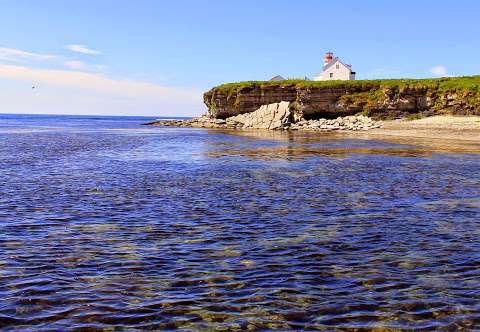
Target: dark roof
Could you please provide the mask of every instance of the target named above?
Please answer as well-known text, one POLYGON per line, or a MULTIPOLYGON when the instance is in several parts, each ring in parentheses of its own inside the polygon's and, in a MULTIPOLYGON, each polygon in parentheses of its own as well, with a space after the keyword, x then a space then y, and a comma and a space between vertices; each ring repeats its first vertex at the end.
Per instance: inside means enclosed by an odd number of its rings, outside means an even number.
POLYGON ((285 80, 285 78, 279 75, 276 76, 270 79, 270 81, 281 81, 285 80))
POLYGON ((348 65, 344 63, 339 59, 341 58, 335 57, 333 60, 323 67, 323 71, 325 71, 335 64, 337 61, 339 62, 351 70, 351 65, 348 65))

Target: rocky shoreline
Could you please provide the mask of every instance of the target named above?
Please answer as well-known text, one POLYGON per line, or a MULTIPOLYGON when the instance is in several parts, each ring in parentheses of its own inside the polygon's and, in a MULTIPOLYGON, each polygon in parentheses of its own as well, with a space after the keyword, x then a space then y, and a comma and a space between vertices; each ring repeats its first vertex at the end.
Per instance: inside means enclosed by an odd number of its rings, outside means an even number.
POLYGON ((382 127, 382 121, 375 121, 368 117, 363 115, 358 115, 339 117, 332 119, 313 119, 307 120, 295 113, 289 102, 281 102, 262 106, 257 110, 253 112, 241 114, 223 119, 217 119, 204 116, 188 120, 161 120, 148 123, 146 125, 182 127, 207 128, 232 129, 254 129, 277 130, 304 130, 327 131, 364 131, 382 127))

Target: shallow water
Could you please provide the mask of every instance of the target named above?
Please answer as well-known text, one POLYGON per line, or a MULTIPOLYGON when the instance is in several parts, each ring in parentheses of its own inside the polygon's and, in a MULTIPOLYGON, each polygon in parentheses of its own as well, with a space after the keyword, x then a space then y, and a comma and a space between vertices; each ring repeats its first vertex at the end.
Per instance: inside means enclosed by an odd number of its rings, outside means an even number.
POLYGON ((413 141, 361 140, 332 135, 209 131, 204 129, 143 127, 139 124, 151 119, 136 118, 0 116, 0 329, 139 329, 228 330, 437 329, 454 330, 480 328, 480 146, 473 144, 425 144, 413 141))

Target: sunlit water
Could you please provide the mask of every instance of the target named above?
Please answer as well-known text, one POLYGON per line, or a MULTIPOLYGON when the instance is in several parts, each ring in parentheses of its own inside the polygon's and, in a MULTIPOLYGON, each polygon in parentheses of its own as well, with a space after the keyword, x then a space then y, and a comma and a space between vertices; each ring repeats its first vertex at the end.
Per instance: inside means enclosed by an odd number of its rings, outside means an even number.
POLYGON ((211 330, 445 329, 451 330, 480 328, 480 146, 472 144, 466 147, 407 145, 389 141, 349 139, 330 135, 210 131, 202 129, 145 127, 139 125, 151 119, 133 118, 0 116, 0 328, 26 330, 102 329, 211 330))

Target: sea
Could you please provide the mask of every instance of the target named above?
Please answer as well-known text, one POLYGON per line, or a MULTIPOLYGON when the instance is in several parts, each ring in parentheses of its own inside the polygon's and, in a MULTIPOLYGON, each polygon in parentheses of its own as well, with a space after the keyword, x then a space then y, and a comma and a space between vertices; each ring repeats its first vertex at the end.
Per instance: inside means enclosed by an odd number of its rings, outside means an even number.
POLYGON ((329 133, 251 131, 143 126, 156 118, 133 117, 0 115, 0 331, 111 331, 116 330, 245 331, 297 331, 480 330, 480 146, 473 143, 329 133))

